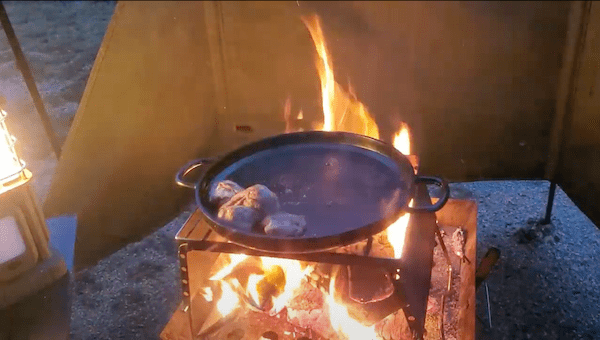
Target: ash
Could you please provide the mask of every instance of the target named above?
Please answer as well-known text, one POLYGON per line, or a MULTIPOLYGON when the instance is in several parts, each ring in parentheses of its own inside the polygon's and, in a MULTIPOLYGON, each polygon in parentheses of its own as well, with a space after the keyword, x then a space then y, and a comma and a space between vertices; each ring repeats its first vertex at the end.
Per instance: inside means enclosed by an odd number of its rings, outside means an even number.
POLYGON ((458 305, 459 293, 462 284, 460 275, 461 267, 465 262, 455 250, 460 248, 461 245, 455 244, 453 236, 459 228, 440 226, 443 242, 447 249, 452 270, 451 284, 450 291, 447 290, 448 278, 448 262, 437 237, 434 249, 433 266, 431 276, 431 281, 425 326, 426 330, 425 340, 443 340, 440 327, 444 327, 444 335, 446 340, 458 339, 459 335, 458 323, 458 315, 459 309, 458 305), (447 293, 444 304, 442 309, 442 303, 443 295, 447 293))

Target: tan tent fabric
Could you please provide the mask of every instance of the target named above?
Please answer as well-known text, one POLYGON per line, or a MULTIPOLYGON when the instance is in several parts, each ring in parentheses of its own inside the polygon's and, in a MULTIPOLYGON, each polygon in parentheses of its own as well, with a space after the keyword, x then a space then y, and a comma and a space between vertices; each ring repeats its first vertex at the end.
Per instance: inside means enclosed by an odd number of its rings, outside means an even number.
POLYGON ((214 155, 259 138, 283 132, 283 106, 288 95, 292 98, 294 112, 303 108, 305 121, 317 121, 322 118, 319 80, 314 64, 315 49, 299 15, 317 13, 321 18, 338 82, 346 88, 350 82, 360 100, 370 109, 381 130, 381 137, 389 142, 403 120, 414 129, 414 149, 421 159, 423 171, 457 180, 496 178, 542 178, 547 160, 561 58, 564 48, 569 4, 557 2, 405 2, 209 1, 205 2, 120 2, 107 32, 63 152, 45 208, 48 215, 77 212, 79 225, 75 265, 89 264, 159 226, 177 211, 178 199, 188 191, 174 187, 173 175, 187 160, 202 155, 214 155))
POLYGON ((178 168, 192 158, 208 153, 207 146, 215 125, 215 110, 214 87, 207 41, 202 2, 135 2, 118 2, 92 71, 78 111, 65 144, 44 209, 47 216, 77 212, 79 222, 75 252, 75 267, 91 264, 130 241, 141 237, 162 224, 177 211, 184 190, 175 187, 173 179, 178 168))

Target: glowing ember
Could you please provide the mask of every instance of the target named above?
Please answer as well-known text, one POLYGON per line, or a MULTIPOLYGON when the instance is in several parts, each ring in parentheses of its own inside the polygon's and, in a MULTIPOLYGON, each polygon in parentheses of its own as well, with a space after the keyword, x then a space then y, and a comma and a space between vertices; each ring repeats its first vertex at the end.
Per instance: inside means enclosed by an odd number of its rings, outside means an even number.
POLYGON ((234 311, 239 305, 239 298, 231 287, 228 283, 223 283, 221 286, 222 293, 221 297, 217 303, 216 307, 219 312, 223 317, 228 315, 234 311))

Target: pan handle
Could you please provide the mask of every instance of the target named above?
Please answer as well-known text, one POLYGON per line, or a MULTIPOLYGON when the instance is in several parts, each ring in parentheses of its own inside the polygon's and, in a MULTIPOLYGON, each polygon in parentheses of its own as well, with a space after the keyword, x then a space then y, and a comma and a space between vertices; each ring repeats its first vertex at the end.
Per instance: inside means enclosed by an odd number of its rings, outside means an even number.
POLYGON ((414 183, 416 184, 418 183, 435 184, 441 187, 443 192, 442 197, 434 204, 426 206, 418 207, 406 207, 406 210, 411 213, 418 212, 435 212, 441 209, 445 204, 450 196, 450 192, 448 184, 444 179, 436 177, 424 176, 416 176, 414 183))
POLYGON ((188 163, 177 172, 175 179, 175 181, 179 186, 194 189, 196 188, 196 184, 193 182, 186 181, 185 178, 190 172, 197 168, 206 164, 214 161, 214 158, 205 158, 193 160, 188 163))

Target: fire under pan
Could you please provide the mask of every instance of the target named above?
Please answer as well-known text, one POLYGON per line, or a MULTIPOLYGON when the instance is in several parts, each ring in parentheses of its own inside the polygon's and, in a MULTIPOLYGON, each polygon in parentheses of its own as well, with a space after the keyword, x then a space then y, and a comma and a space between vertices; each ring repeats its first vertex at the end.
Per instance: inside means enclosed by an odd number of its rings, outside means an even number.
MULTIPOLYGON (((161 334, 162 339, 169 340, 198 339, 197 335, 213 308, 212 303, 205 300, 200 293, 200 289, 207 286, 210 270, 220 253, 243 254, 254 256, 279 257, 308 262, 350 265, 363 265, 387 268, 391 273, 400 270, 400 279, 394 282, 396 298, 400 300, 400 304, 415 338, 422 339, 425 323, 427 300, 430 288, 431 270, 433 262, 433 249, 435 245, 436 213, 412 213, 408 224, 403 255, 401 260, 379 258, 366 255, 355 255, 326 252, 299 254, 275 254, 247 248, 227 241, 214 233, 204 221, 201 212, 195 211, 176 236, 179 247, 180 270, 183 295, 182 304, 161 334)), ((419 185, 415 199, 420 204, 430 203, 430 198, 425 185, 419 185)), ((444 208, 436 214, 438 219, 449 209, 444 208)), ((471 312, 474 307, 474 301, 468 303, 471 312)), ((473 288, 472 296, 474 300, 474 284, 466 286, 473 288)), ((449 207, 455 209, 457 205, 453 202, 449 207)), ((470 318, 469 311, 463 317, 470 318)), ((474 243, 475 233, 471 232, 472 236, 474 243)), ((455 218, 447 218, 449 222, 455 218)), ((472 316, 474 321, 474 311, 472 316)))

